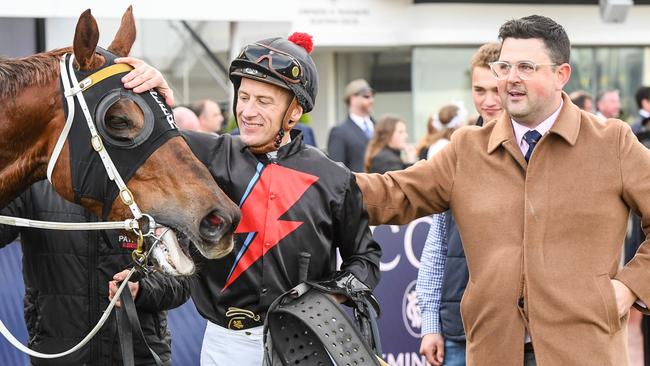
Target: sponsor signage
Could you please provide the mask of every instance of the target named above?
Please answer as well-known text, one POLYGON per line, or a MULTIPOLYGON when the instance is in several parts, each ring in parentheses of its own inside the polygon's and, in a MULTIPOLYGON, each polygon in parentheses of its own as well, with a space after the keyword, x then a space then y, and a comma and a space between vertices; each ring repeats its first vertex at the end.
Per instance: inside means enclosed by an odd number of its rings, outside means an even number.
POLYGON ((425 358, 419 354, 421 323, 421 315, 417 303, 415 288, 418 270, 420 265, 419 261, 430 226, 431 217, 424 217, 402 226, 378 226, 374 228, 373 233, 375 239, 382 247, 382 257, 381 262, 382 278, 375 292, 381 303, 381 316, 378 322, 382 341, 383 359, 391 366, 428 366, 425 358))

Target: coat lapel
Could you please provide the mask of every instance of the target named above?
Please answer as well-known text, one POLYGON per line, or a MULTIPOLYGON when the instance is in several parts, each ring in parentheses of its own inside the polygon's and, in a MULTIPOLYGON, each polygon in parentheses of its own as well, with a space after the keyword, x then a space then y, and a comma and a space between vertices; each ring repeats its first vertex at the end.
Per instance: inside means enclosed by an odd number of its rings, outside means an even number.
POLYGON ((525 172, 527 164, 515 138, 509 114, 503 112, 498 119, 493 129, 488 142, 488 148, 487 153, 491 154, 501 146, 505 149, 520 166, 525 172))
POLYGON ((565 92, 562 92, 563 106, 557 119, 551 128, 549 132, 560 136, 568 143, 572 146, 574 146, 577 140, 580 128, 581 115, 581 110, 573 104, 568 96, 565 92))
POLYGON ((356 135, 356 138, 361 139, 367 141, 369 140, 364 131, 352 120, 350 116, 348 116, 346 123, 348 126, 347 128, 351 131, 356 135))

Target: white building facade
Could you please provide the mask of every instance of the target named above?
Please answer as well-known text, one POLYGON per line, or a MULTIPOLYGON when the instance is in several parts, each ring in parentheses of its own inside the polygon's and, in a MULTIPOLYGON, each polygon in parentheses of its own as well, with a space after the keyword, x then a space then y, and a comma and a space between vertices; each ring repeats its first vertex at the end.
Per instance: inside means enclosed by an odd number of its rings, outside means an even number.
MULTIPOLYGON (((224 68, 244 44, 266 37, 287 35, 294 31, 308 32, 314 36, 315 48, 313 55, 320 72, 320 88, 317 105, 309 117, 320 147, 325 148, 328 130, 346 115, 342 94, 347 81, 360 77, 366 78, 377 91, 374 116, 389 113, 401 116, 408 122, 410 137, 414 141, 424 133, 427 116, 449 101, 463 101, 472 112, 468 61, 476 48, 485 42, 496 41, 499 26, 509 19, 535 14, 549 16, 565 27, 574 47, 572 54, 573 77, 566 90, 584 89, 595 95, 605 89, 620 88, 625 116, 633 116, 637 113, 633 94, 640 85, 650 85, 650 7, 650 1, 635 1, 623 23, 609 23, 602 20, 597 1, 519 1, 515 4, 499 1, 470 2, 423 0, 277 0, 273 1, 251 0, 205 2, 196 0, 141 2, 133 3, 139 33, 131 55, 143 58, 163 71, 174 89, 180 104, 208 97, 229 106, 231 89, 224 68), (192 30, 206 47, 202 47, 187 29, 192 30), (218 63, 206 55, 206 48, 214 55, 218 63)), ((132 1, 116 0, 109 2, 95 0, 73 1, 34 0, 8 3, 0 7, 0 54, 15 56, 32 53, 40 48, 46 50, 71 44, 77 16, 89 7, 99 21, 101 46, 107 46, 115 33, 121 15, 132 1)))

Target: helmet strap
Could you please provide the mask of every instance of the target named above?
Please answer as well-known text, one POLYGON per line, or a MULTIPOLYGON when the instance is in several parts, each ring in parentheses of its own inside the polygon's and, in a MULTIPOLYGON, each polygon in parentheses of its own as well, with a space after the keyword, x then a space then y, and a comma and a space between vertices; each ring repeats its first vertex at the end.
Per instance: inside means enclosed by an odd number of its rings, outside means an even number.
POLYGON ((281 128, 276 136, 274 141, 274 145, 276 149, 279 149, 282 143, 282 139, 284 138, 285 133, 284 129, 281 128))
POLYGON ((257 154, 264 154, 273 151, 278 150, 281 146, 285 135, 294 127, 295 121, 290 120, 293 110, 298 107, 299 104, 297 99, 294 95, 290 103, 283 116, 281 126, 277 134, 273 140, 263 145, 259 146, 250 146, 249 149, 252 153, 257 154))

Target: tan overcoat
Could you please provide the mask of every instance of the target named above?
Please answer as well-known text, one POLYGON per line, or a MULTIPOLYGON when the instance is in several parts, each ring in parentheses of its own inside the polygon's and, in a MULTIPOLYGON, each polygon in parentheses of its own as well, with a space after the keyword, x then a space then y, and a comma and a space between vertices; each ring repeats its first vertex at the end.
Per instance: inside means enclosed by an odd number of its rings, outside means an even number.
POLYGON ((633 260, 622 269, 618 269, 630 209, 642 214, 644 229, 650 224, 650 151, 640 144, 627 125, 617 119, 599 123, 595 115, 579 110, 563 92, 564 105, 553 127, 538 143, 528 165, 516 141, 509 116, 505 115, 481 128, 467 127, 455 132, 450 144, 430 160, 420 162, 408 169, 382 175, 361 173, 356 176, 373 224, 404 224, 416 218, 451 208, 459 228, 468 262, 470 279, 461 303, 461 311, 467 336, 468 366, 522 366, 525 329, 530 331, 538 366, 623 366, 628 364, 626 330, 627 316, 619 319, 611 277, 622 281, 645 303, 650 304, 650 245, 645 241, 633 260))

